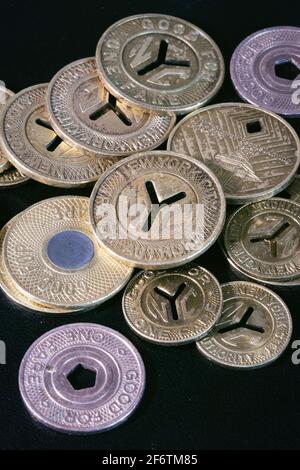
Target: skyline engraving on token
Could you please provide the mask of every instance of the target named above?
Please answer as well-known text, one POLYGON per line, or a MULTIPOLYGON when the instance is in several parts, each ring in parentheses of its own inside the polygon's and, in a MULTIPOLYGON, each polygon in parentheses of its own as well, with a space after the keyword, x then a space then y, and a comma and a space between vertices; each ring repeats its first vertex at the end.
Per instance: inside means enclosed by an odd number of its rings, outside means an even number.
POLYGON ((244 369, 260 367, 267 365, 277 359, 284 351, 288 345, 292 334, 292 319, 287 306, 279 296, 266 287, 251 282, 235 281, 222 285, 224 303, 221 318, 207 336, 196 343, 198 350, 208 359, 222 366, 244 369))
POLYGON ((224 103, 210 106, 194 112, 180 121, 170 134, 167 149, 190 156, 201 161, 211 168, 221 182, 227 201, 233 204, 241 204, 269 198, 286 188, 294 176, 300 163, 300 148, 299 139, 295 131, 288 123, 278 116, 270 112, 259 109, 251 105, 240 103, 224 103))
MULTIPOLYGON (((8 101, 14 94, 13 92, 8 89, 4 86, 0 84, 0 113, 3 113, 4 110, 7 105, 8 101)), ((7 158, 6 154, 4 150, 0 144, 0 173, 1 173, 8 169, 11 165, 7 158)))
POLYGON ((174 114, 165 112, 157 113, 134 107, 123 101, 119 101, 105 89, 104 84, 100 81, 97 71, 96 63, 94 58, 85 58, 74 62, 66 66, 58 72, 50 82, 47 95, 48 108, 52 125, 65 141, 76 147, 83 149, 88 153, 101 157, 105 155, 123 156, 142 151, 149 150, 158 146, 165 140, 177 120, 174 114))
POLYGON ((5 266, 12 280, 18 288, 32 300, 47 306, 61 307, 69 310, 85 308, 90 308, 103 302, 117 293, 128 281, 132 273, 132 269, 123 263, 114 259, 99 246, 90 225, 88 215, 89 198, 74 196, 62 196, 44 200, 30 207, 17 217, 5 236, 3 249, 5 266))
POLYGON ((262 279, 278 281, 295 279, 300 276, 300 205, 288 200, 277 198, 267 200, 249 204, 240 208, 233 213, 226 224, 224 236, 225 249, 235 265, 240 267, 243 271, 262 279))
POLYGON ((225 218, 225 200, 219 181, 208 168, 195 160, 171 152, 161 151, 154 151, 137 154, 122 160, 103 176, 95 186, 90 199, 90 220, 97 238, 102 245, 115 257, 130 265, 148 269, 160 269, 178 266, 194 259, 209 248, 216 240, 222 229, 225 218))
POLYGON ((12 164, 22 173, 42 183, 60 187, 73 187, 84 186, 97 180, 104 171, 119 159, 115 157, 96 158, 68 145, 55 133, 49 121, 49 117, 46 107, 46 96, 48 85, 44 84, 27 88, 16 94, 7 107, 1 119, 0 132, 2 139, 2 144, 12 164))
POLYGON ((136 334, 147 340, 158 344, 171 345, 178 345, 194 341, 204 336, 213 326, 220 316, 222 308, 222 291, 217 279, 207 270, 195 264, 190 264, 167 271, 144 271, 137 274, 128 284, 123 295, 123 311, 126 321, 136 334))
POLYGON ((133 16, 120 20, 107 29, 99 40, 96 52, 96 58, 100 76, 107 87, 114 95, 127 101, 133 105, 160 111, 173 111, 180 114, 189 112, 207 103, 217 92, 221 87, 224 77, 224 63, 222 55, 217 45, 205 32, 191 23, 176 17, 158 14, 143 14, 133 16))
POLYGON ((243 40, 237 47, 232 56, 230 66, 231 78, 237 92, 242 99, 258 106, 286 116, 296 116, 300 114, 300 106, 297 89, 300 76, 300 28, 289 26, 268 28, 255 32, 243 40))
POLYGON ((20 185, 25 183, 29 181, 28 177, 23 175, 15 168, 11 166, 11 167, 6 170, 0 173, 0 189, 8 188, 20 185))
POLYGON ((141 400, 145 384, 145 371, 142 359, 139 353, 130 341, 118 332, 105 326, 89 323, 75 323, 53 329, 36 340, 27 351, 21 363, 19 373, 19 389, 25 405, 32 416, 42 424, 58 431, 70 433, 87 433, 107 430, 120 424, 131 415, 141 400))

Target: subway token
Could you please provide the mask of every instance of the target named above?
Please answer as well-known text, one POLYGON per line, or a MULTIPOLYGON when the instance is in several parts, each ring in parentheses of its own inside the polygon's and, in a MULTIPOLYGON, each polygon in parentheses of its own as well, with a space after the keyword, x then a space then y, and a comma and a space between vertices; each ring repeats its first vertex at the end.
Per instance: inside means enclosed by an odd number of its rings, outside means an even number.
POLYGON ((88 153, 102 157, 106 155, 122 156, 152 149, 159 146, 166 138, 176 122, 175 113, 164 113, 150 112, 131 106, 125 102, 118 100, 106 90, 98 75, 94 58, 85 58, 72 63, 60 70, 50 82, 48 90, 48 109, 52 126, 62 138, 71 145, 83 150, 88 153))
POLYGON ((232 204, 241 204, 269 198, 280 192, 288 186, 294 177, 300 162, 300 145, 299 138, 293 128, 283 119, 273 113, 242 103, 225 103, 210 106, 192 113, 179 122, 170 135, 168 142, 168 149, 180 153, 188 155, 201 161, 211 168, 221 182, 227 201, 232 204))
POLYGON ((126 265, 112 258, 98 245, 89 222, 88 213, 88 198, 73 196, 62 196, 44 200, 30 207, 21 214, 7 232, 4 240, 3 255, 5 267, 14 284, 31 300, 37 303, 69 310, 87 308, 91 308, 103 302, 117 293, 128 282, 133 270, 126 265))
POLYGON ((224 242, 227 253, 236 266, 240 267, 244 272, 261 279, 280 281, 291 280, 300 277, 300 205, 291 201, 279 198, 272 199, 249 204, 240 208, 232 214, 226 225, 224 236, 224 242))
MULTIPOLYGON (((3 113, 4 110, 7 105, 8 101, 14 94, 14 93, 9 90, 4 86, 0 84, 0 113, 3 113)), ((0 143, 0 173, 4 172, 7 169, 11 166, 9 160, 8 162, 6 154, 5 152, 2 148, 0 143)))
POLYGON ((21 363, 19 371, 19 388, 24 403, 32 417, 44 425, 58 431, 69 433, 88 433, 107 430, 122 423, 134 412, 142 397, 145 384, 145 373, 143 361, 139 353, 130 341, 118 332, 105 326, 89 323, 76 323, 58 327, 46 333, 35 341, 27 351, 21 363))
MULTIPOLYGON (((24 295, 21 290, 16 287, 9 275, 5 267, 3 260, 3 244, 4 238, 8 230, 20 214, 19 214, 12 219, 1 229, 0 234, 0 286, 2 290, 6 295, 9 299, 19 306, 31 311, 38 311, 43 313, 58 314, 70 313, 71 311, 67 309, 47 306, 30 301, 27 295, 24 295)), ((75 309, 71 310, 74 311, 78 311, 75 309)))
POLYGON ((29 181, 28 177, 21 174, 16 168, 12 167, 11 167, 6 170, 0 173, 0 189, 4 188, 8 188, 20 185, 25 183, 29 181))
POLYGON ((108 90, 117 97, 125 100, 133 105, 159 111, 172 111, 179 114, 186 113, 198 108, 208 102, 218 91, 223 83, 224 75, 224 62, 220 50, 212 39, 203 31, 194 25, 182 19, 166 15, 156 14, 141 14, 122 19, 111 26, 102 36, 99 41, 96 52, 96 58, 100 76, 108 90))
POLYGON ((292 319, 287 306, 279 296, 269 289, 258 284, 250 282, 236 281, 222 285, 224 302, 221 318, 208 335, 196 343, 198 350, 208 359, 220 365, 234 368, 247 369, 265 366, 277 359, 284 351, 288 345, 292 334, 292 319))
POLYGON ((286 27, 271 27, 255 32, 242 41, 235 50, 231 59, 230 70, 232 80, 237 92, 243 100, 258 106, 286 116, 296 116, 300 114, 300 28, 288 26, 286 27))
POLYGON ((3 148, 12 164, 23 174, 42 183, 60 187, 73 187, 84 186, 97 180, 106 169, 119 159, 115 157, 98 158, 91 156, 68 145, 53 131, 46 108, 47 83, 28 88, 15 95, 6 108, 1 120, 0 127, 3 148))
POLYGON ((123 296, 123 310, 126 321, 136 334, 149 341, 164 345, 178 345, 195 341, 206 335, 220 317, 223 301, 221 288, 216 278, 207 270, 195 264, 189 264, 182 267, 166 271, 144 271, 137 274, 128 284, 123 296))
POLYGON ((208 249, 216 240, 222 229, 225 217, 225 200, 222 189, 215 175, 204 165, 193 159, 170 152, 162 151, 151 151, 137 154, 122 160, 100 178, 95 186, 90 199, 90 219, 97 239, 113 256, 131 265, 146 269, 164 269, 178 266, 194 259, 208 249))

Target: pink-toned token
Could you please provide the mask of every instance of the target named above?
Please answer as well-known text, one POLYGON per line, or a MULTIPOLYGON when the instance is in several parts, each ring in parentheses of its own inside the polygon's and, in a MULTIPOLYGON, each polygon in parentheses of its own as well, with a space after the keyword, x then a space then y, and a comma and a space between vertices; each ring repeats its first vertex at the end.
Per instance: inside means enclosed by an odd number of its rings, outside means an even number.
POLYGON ((231 60, 230 71, 232 80, 236 90, 243 100, 255 105, 286 116, 296 116, 300 114, 300 28, 294 27, 272 27, 254 33, 241 42, 234 52, 231 60))

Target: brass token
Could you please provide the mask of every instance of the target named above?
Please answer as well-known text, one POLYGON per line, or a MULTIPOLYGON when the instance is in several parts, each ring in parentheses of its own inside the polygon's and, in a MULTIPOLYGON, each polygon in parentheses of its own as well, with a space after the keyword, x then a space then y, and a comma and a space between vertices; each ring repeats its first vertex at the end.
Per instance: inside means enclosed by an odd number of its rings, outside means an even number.
POLYGON ((90 308, 103 302, 117 293, 128 281, 132 273, 132 269, 122 263, 111 258, 97 243, 88 219, 88 198, 73 196, 62 196, 44 200, 32 206, 23 212, 9 229, 4 239, 3 254, 5 267, 12 280, 19 289, 33 301, 48 306, 61 307, 69 310, 85 308, 90 308))
POLYGON ((12 219, 1 229, 0 234, 0 286, 3 291, 9 299, 19 306, 31 311, 38 311, 43 313, 58 314, 70 313, 72 311, 77 311, 77 309, 72 310, 68 309, 47 306, 31 301, 26 294, 25 296, 22 291, 16 287, 9 275, 5 267, 3 260, 3 244, 5 236, 7 232, 20 214, 19 214, 12 219))
POLYGON ((21 174, 16 168, 12 167, 11 167, 1 173, 0 174, 0 188, 8 188, 20 185, 25 183, 29 181, 28 177, 21 174))
POLYGON ((137 154, 124 159, 113 167, 96 183, 90 199, 90 218, 97 239, 113 256, 131 265, 147 269, 161 269, 175 267, 191 261, 204 252, 215 242, 222 229, 225 216, 225 201, 223 192, 217 178, 206 166, 195 160, 172 152, 160 151, 151 151, 137 154))
POLYGON ((178 345, 195 341, 206 335, 220 317, 222 309, 223 300, 221 288, 216 278, 207 270, 195 264, 189 264, 182 267, 166 271, 146 271, 138 273, 128 284, 123 295, 123 310, 125 318, 131 328, 141 337, 154 343, 168 345, 178 345))
POLYGON ((130 106, 127 102, 118 100, 106 90, 98 75, 94 58, 85 58, 74 62, 61 69, 50 82, 47 96, 49 115, 53 127, 62 138, 71 145, 82 149, 89 154, 100 156, 107 155, 122 156, 152 149, 158 146, 164 141, 175 124, 176 118, 173 113, 165 113, 149 112, 139 108, 130 106))
POLYGON ((261 367, 269 364, 278 358, 288 346, 292 332, 292 319, 288 308, 281 298, 269 289, 256 283, 240 281, 227 283, 222 285, 223 296, 224 300, 222 315, 217 323, 207 336, 196 343, 198 350, 208 359, 220 365, 233 368, 244 369, 261 367))
POLYGON ((174 129, 168 139, 168 149, 197 159, 209 166, 216 175, 222 185, 227 201, 232 204, 243 204, 269 198, 280 192, 289 185, 294 177, 300 162, 300 144, 298 136, 294 130, 285 120, 273 113, 242 103, 224 103, 210 106, 186 116, 174 129))
POLYGON ((30 87, 16 94, 3 113, 0 125, 0 130, 3 147, 10 161, 22 173, 42 183, 60 187, 73 187, 84 186, 97 180, 102 173, 114 163, 118 161, 117 157, 96 158, 69 146, 53 131, 46 108, 46 102, 47 84, 30 87))
MULTIPOLYGON (((0 85, 0 113, 4 113, 3 112, 9 100, 14 94, 14 93, 9 90, 4 86, 0 85)), ((10 167, 10 163, 7 159, 7 157, 4 150, 3 150, 0 145, 0 172, 2 172, 10 167)))
POLYGON ((141 14, 122 19, 111 26, 102 36, 99 41, 96 52, 96 58, 100 76, 108 89, 115 96, 125 100, 133 105, 159 111, 173 111, 179 114, 186 113, 196 109, 208 102, 218 91, 223 83, 224 75, 224 63, 220 50, 213 40, 203 31, 194 25, 184 20, 172 16, 157 14, 141 14))
POLYGON ((267 200, 249 204, 240 208, 232 214, 226 225, 224 236, 224 242, 227 253, 236 266, 253 276, 262 279, 278 281, 294 279, 300 277, 300 204, 288 200, 277 198, 267 200))

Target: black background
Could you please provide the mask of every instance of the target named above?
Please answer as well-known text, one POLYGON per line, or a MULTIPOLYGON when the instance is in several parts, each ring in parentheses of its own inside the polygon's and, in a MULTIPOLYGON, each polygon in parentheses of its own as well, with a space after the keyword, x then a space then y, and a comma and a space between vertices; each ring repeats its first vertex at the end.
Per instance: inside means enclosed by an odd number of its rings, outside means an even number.
MULTIPOLYGON (((123 320, 120 294, 102 306, 90 312, 65 316, 48 316, 37 313, 29 313, 12 305, 1 292, 0 297, 0 337, 7 345, 7 365, 0 365, 0 449, 195 449, 236 448, 291 449, 299 448, 300 440, 299 420, 300 416, 300 368, 291 363, 291 346, 278 361, 267 367, 253 371, 236 371, 219 367, 202 358, 193 344, 175 348, 160 347, 146 342, 135 336, 123 320), (19 364, 26 350, 37 337, 56 326, 79 321, 100 323, 119 330, 135 344, 144 359, 147 375, 147 386, 141 405, 132 417, 120 427, 106 433, 83 436, 67 436, 36 425, 23 406, 18 389, 17 380, 19 364)), ((33 1, 1 1, 0 16, 0 77, 11 90, 18 91, 28 86, 49 81, 56 71, 69 62, 93 55, 100 35, 110 24, 123 17, 137 13, 164 13, 181 17, 199 26, 212 36, 223 52, 226 65, 226 77, 224 85, 213 102, 240 101, 231 84, 229 76, 229 61, 234 48, 247 35, 262 28, 274 25, 289 25, 300 26, 300 10, 299 1, 270 2, 261 0, 248 2, 184 0, 124 1, 120 4, 114 0, 104 1, 33 1)), ((27 185, 1 192, 0 227, 20 211, 42 199, 64 194, 76 194, 89 195, 89 190, 62 190, 32 182, 27 185)), ((229 268, 219 248, 216 244, 198 261, 216 275, 221 282, 238 278, 229 268)), ((290 308, 294 322, 293 339, 300 339, 299 289, 277 289, 290 308)), ((289 120, 299 133, 300 120, 289 120)))

